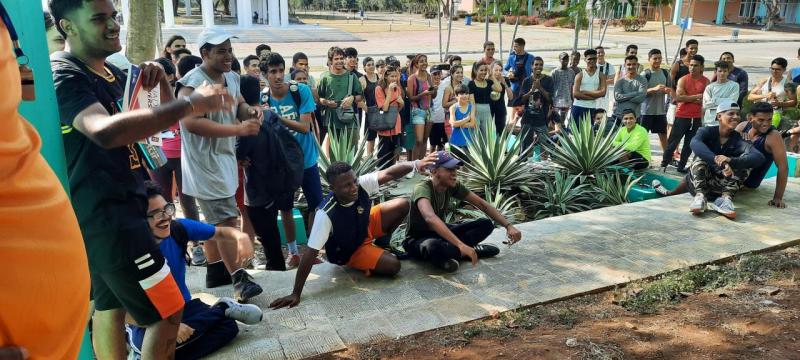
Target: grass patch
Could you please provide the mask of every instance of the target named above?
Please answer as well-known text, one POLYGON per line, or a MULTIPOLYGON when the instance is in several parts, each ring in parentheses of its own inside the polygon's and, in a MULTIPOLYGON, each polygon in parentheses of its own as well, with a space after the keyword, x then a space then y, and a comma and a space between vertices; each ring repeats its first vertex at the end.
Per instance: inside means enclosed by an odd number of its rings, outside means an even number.
POLYGON ((731 263, 718 266, 708 266, 700 268, 692 268, 676 273, 668 274, 654 281, 629 285, 628 288, 640 286, 640 290, 630 291, 620 297, 619 304, 627 310, 644 314, 655 313, 662 306, 679 302, 685 295, 701 291, 709 291, 742 282, 763 282, 770 278, 780 276, 789 270, 800 266, 800 261, 786 256, 746 255, 731 263))

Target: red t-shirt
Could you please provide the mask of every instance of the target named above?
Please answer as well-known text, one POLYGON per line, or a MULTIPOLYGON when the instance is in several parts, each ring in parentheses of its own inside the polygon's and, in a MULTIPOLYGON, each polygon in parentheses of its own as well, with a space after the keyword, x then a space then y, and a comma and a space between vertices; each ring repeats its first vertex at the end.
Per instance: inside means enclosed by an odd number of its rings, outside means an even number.
MULTIPOLYGON (((687 95, 689 96, 702 94, 709 83, 709 81, 704 75, 697 79, 692 78, 691 74, 688 74, 683 77, 683 85, 687 95)), ((686 102, 678 102, 675 116, 681 118, 702 118, 702 103, 686 102)))

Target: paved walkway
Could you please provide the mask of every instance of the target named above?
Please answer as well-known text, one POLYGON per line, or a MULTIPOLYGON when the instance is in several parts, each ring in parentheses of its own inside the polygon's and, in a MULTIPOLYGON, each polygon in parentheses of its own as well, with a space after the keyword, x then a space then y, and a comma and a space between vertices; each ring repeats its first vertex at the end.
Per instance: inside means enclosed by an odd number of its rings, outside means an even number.
MULTIPOLYGON (((349 344, 403 336, 484 317, 494 310, 502 311, 576 295, 646 277, 751 251, 778 246, 800 240, 800 227, 790 226, 800 215, 800 181, 791 178, 785 200, 791 206, 784 210, 765 207, 775 185, 768 183, 756 192, 743 194, 737 198, 738 219, 733 222, 712 212, 695 218, 686 211, 691 197, 686 194, 526 223, 518 226, 523 233, 523 241, 511 248, 500 245, 505 234, 500 230, 494 232, 488 242, 501 246, 501 254, 496 258, 484 260, 474 267, 465 262, 456 274, 444 274, 428 265, 404 260, 402 272, 394 279, 366 278, 360 273, 328 264, 315 266, 304 291, 301 304, 294 309, 273 311, 267 310, 263 322, 254 326, 240 325, 241 332, 236 340, 214 355, 214 359, 298 359, 345 348, 349 344)), ((253 272, 256 280, 266 291, 253 302, 263 308, 275 298, 289 294, 296 272, 261 272, 253 272)), ((209 290, 203 288, 204 269, 192 268, 188 275, 189 288, 197 296, 212 303, 218 296, 229 296, 232 292, 230 286, 209 290)))

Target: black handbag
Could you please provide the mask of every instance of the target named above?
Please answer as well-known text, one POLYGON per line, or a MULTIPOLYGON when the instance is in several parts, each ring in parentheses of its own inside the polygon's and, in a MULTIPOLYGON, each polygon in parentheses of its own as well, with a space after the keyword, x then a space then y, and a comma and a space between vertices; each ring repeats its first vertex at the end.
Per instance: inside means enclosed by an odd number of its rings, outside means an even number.
POLYGON ((366 117, 366 122, 369 130, 378 131, 382 131, 394 129, 396 125, 399 109, 395 106, 390 106, 388 110, 384 112, 379 106, 371 106, 367 108, 366 117))

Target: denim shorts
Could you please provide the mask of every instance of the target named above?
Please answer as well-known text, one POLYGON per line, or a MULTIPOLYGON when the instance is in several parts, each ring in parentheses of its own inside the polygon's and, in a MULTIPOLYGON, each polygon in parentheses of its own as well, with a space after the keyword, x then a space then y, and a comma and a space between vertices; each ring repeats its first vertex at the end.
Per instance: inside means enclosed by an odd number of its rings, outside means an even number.
POLYGON ((430 111, 427 109, 413 108, 411 112, 411 123, 414 125, 425 125, 426 123, 431 121, 430 111))

